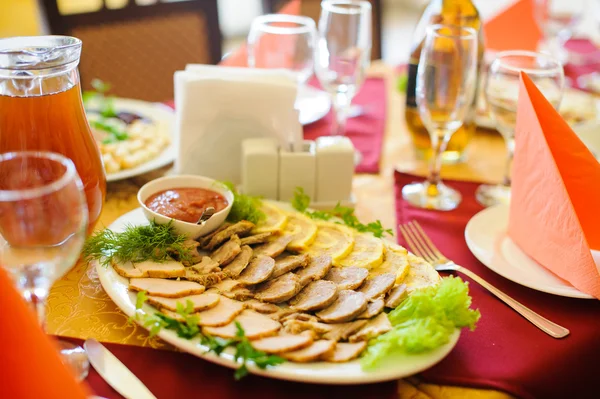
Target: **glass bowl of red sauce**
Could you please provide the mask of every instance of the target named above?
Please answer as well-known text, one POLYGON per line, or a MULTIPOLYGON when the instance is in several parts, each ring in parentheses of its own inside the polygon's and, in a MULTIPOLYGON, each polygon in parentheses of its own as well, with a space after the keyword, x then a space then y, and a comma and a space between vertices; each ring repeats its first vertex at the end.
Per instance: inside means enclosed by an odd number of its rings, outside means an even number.
POLYGON ((166 176, 153 180, 142 186, 138 192, 137 199, 144 212, 146 218, 159 224, 166 224, 172 221, 175 231, 193 239, 208 234, 225 222, 234 200, 234 195, 226 186, 208 177, 193 175, 179 175, 175 176, 166 176), (216 212, 210 219, 202 224, 196 223, 203 212, 208 207, 214 207, 216 212))

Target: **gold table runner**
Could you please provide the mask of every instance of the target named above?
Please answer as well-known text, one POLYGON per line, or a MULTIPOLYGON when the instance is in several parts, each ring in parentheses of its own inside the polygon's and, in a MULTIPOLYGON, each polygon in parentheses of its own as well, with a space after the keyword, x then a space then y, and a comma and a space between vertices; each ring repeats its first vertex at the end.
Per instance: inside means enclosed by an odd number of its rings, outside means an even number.
MULTIPOLYGON (((71 271, 53 286, 48 302, 46 329, 50 334, 83 339, 90 337, 106 342, 153 347, 163 349, 175 349, 157 337, 150 338, 146 330, 136 325, 128 323, 127 318, 117 307, 102 289, 95 270, 80 261, 71 271)), ((354 191, 358 202, 356 211, 359 218, 366 221, 379 219, 387 227, 395 229, 394 192, 393 169, 423 175, 427 174, 427 165, 423 162, 416 160, 411 140, 404 123, 404 96, 396 92, 395 76, 392 69, 382 63, 374 63, 369 75, 385 77, 388 91, 387 122, 381 164, 381 173, 377 175, 357 175, 354 180, 354 191)), ((505 155, 503 141, 497 133, 481 132, 474 139, 470 148, 468 162, 443 167, 443 178, 483 181, 500 181, 505 155)), ((138 207, 136 196, 138 189, 148 181, 168 173, 170 166, 141 176, 108 184, 106 203, 97 227, 101 228, 109 225, 120 216, 138 207)), ((511 396, 496 391, 442 386, 423 383, 412 378, 398 382, 399 399, 422 399, 462 398, 503 399, 511 396)))

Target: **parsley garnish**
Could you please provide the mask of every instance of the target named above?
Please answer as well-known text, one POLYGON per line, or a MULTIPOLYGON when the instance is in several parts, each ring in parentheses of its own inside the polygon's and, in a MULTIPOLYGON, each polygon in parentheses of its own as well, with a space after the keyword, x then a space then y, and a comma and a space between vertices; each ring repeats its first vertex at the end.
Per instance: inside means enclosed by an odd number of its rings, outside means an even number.
POLYGON ((294 196, 291 201, 293 207, 300 212, 314 219, 329 220, 335 217, 341 219, 342 223, 351 228, 355 229, 360 232, 370 232, 376 237, 380 238, 387 234, 393 237, 393 230, 384 228, 379 220, 366 224, 361 223, 355 215, 354 212, 354 208, 346 207, 342 206, 338 203, 332 211, 309 211, 308 209, 311 201, 309 196, 304 191, 302 187, 297 187, 294 193, 294 196))
POLYGON ((224 185, 234 194, 234 200, 232 207, 226 221, 234 223, 244 220, 257 224, 265 219, 266 219, 266 214, 261 210, 262 202, 260 198, 239 193, 232 182, 220 182, 224 185))
POLYGON ((147 260, 160 262, 170 259, 170 254, 175 254, 181 262, 191 261, 190 249, 183 244, 188 239, 183 235, 179 235, 173 230, 172 221, 167 224, 158 224, 153 221, 149 225, 135 226, 128 225, 122 233, 116 233, 108 229, 104 229, 95 233, 87 239, 83 249, 83 256, 86 261, 97 260, 104 266, 110 265, 111 261, 116 260, 123 262, 141 262, 147 260))
POLYGON ((207 351, 220 355, 226 348, 231 346, 235 348, 234 358, 236 362, 241 363, 234 373, 234 379, 239 380, 248 374, 247 362, 252 361, 258 367, 262 369, 283 363, 286 359, 259 351, 253 348, 241 325, 236 321, 236 338, 228 340, 203 334, 198 326, 199 316, 193 313, 193 303, 187 299, 185 306, 178 302, 176 312, 184 321, 177 320, 159 312, 152 314, 144 314, 139 311, 147 299, 146 292, 142 291, 137 293, 135 320, 139 321, 142 325, 150 330, 150 335, 154 336, 163 328, 175 331, 179 337, 187 339, 200 338, 200 344, 207 347, 207 351))

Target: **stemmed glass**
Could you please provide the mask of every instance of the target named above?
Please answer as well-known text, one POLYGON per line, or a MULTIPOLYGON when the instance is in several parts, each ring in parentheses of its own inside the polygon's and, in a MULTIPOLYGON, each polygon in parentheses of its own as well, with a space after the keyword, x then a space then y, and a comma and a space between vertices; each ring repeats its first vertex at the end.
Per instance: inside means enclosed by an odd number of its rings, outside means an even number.
POLYGON ((247 40, 248 50, 248 66, 254 68, 282 68, 293 72, 299 85, 304 85, 313 73, 314 65, 314 50, 316 38, 316 26, 314 21, 309 17, 278 14, 270 14, 257 17, 253 20, 247 40))
POLYGON ((544 37, 540 50, 548 53, 559 59, 564 65, 568 60, 568 53, 565 49, 565 43, 572 37, 575 27, 582 21, 589 0, 535 0, 535 10, 534 14, 537 22, 541 29, 544 37))
POLYGON ((520 82, 520 73, 525 72, 532 80, 552 105, 558 109, 561 100, 565 80, 563 68, 560 61, 548 54, 525 51, 506 51, 498 54, 490 66, 485 83, 484 90, 488 109, 497 129, 505 140, 507 151, 507 159, 504 177, 502 183, 495 185, 482 185, 477 188, 476 195, 478 202, 485 206, 490 206, 501 203, 507 204, 510 200, 511 167, 515 144, 515 131, 518 99, 520 82))
POLYGON ((427 33, 419 62, 416 86, 416 100, 419 114, 430 136, 433 149, 433 155, 430 166, 430 174, 426 182, 405 185, 402 190, 403 198, 414 206, 428 209, 451 210, 457 207, 461 201, 460 193, 442 183, 440 176, 443 153, 451 137, 462 125, 472 105, 477 85, 478 45, 477 31, 471 28, 448 25, 433 25, 427 28, 427 33))
POLYGON ((322 9, 318 27, 318 42, 315 54, 315 72, 323 88, 331 95, 336 117, 336 123, 332 131, 332 135, 343 135, 351 102, 364 80, 366 71, 370 64, 371 47, 372 43, 371 18, 371 4, 366 1, 340 0, 324 0, 321 4, 322 9))
MULTIPOLYGON (((22 295, 35 312, 40 324, 44 325, 46 299, 53 283, 62 276, 76 263, 85 239, 88 220, 88 213, 83 186, 72 161, 61 155, 48 152, 27 152, 0 153, 0 265, 8 271, 22 295)), ((89 364, 83 348, 61 341, 63 361, 73 367, 79 378, 83 379, 87 375, 89 364)))

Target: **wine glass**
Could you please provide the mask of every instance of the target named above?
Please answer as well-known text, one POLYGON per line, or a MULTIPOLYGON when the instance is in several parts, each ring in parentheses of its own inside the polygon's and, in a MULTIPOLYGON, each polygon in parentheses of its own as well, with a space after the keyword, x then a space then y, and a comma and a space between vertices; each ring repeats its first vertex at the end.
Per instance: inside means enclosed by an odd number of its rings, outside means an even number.
POLYGON ((564 47, 566 43, 573 35, 575 27, 581 22, 588 4, 588 0, 535 0, 535 9, 534 13, 536 21, 542 31, 544 39, 540 47, 540 51, 547 52, 557 58, 564 64, 568 62, 568 53, 564 47))
POLYGON ((253 20, 247 40, 248 52, 248 66, 254 68, 280 68, 289 70, 294 74, 299 85, 304 85, 313 73, 314 65, 314 50, 316 38, 316 24, 310 17, 279 14, 269 14, 257 17, 253 20))
POLYGON ((499 53, 491 64, 486 78, 484 90, 488 109, 497 129, 504 138, 507 150, 507 159, 504 177, 502 183, 495 185, 480 185, 476 191, 476 197, 479 203, 485 206, 490 206, 501 203, 507 204, 510 200, 511 167, 515 143, 515 130, 521 71, 525 72, 552 105, 558 109, 562 96, 565 80, 563 68, 560 61, 548 54, 525 51, 508 51, 499 53))
MULTIPOLYGON (((88 213, 83 185, 71 160, 55 153, 25 151, 0 154, 0 265, 8 271, 25 300, 31 305, 41 325, 44 324, 46 299, 53 283, 60 278, 76 263, 85 239, 88 220, 88 213)), ((65 342, 61 342, 63 361, 74 368, 77 378, 84 379, 88 372, 89 364, 83 348, 65 342)))
POLYGON ((366 1, 342 0, 324 0, 321 4, 322 9, 318 27, 318 41, 315 53, 315 72, 323 88, 331 95, 336 117, 332 135, 343 135, 351 102, 364 80, 366 71, 370 64, 371 47, 372 43, 371 16, 371 4, 366 1))
POLYGON ((442 155, 452 135, 461 127, 471 108, 474 98, 477 84, 478 46, 477 31, 471 28, 448 25, 433 25, 428 28, 419 62, 416 86, 416 100, 419 114, 430 136, 433 150, 433 155, 430 166, 430 174, 426 182, 408 184, 402 188, 403 198, 414 206, 428 209, 451 210, 457 207, 462 200, 459 192, 443 184, 440 177, 442 155))

